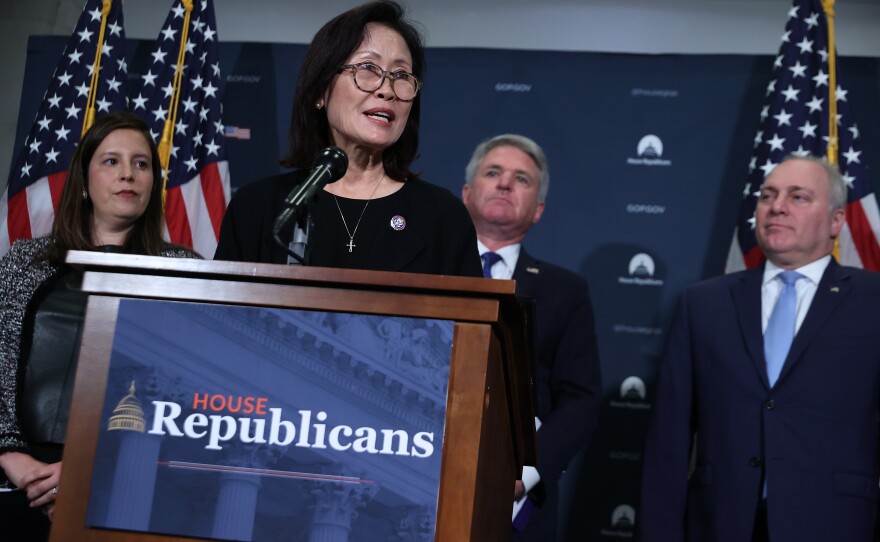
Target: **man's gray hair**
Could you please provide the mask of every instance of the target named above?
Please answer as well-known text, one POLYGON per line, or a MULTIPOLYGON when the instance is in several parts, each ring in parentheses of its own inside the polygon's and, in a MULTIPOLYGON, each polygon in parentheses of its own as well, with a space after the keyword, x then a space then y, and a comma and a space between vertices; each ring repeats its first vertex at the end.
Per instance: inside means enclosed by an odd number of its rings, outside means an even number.
POLYGON ((466 183, 472 186, 475 177, 477 168, 489 152, 498 147, 507 146, 517 148, 532 158, 538 167, 539 175, 539 183, 538 202, 544 202, 549 188, 549 168, 545 154, 541 147, 530 138, 516 134, 504 134, 487 139, 477 146, 466 168, 466 183))
POLYGON ((826 159, 810 155, 796 155, 792 154, 784 158, 782 162, 793 160, 802 160, 819 165, 826 173, 830 188, 830 210, 834 210, 844 208, 847 202, 847 185, 842 175, 839 170, 838 166, 830 164, 826 159))

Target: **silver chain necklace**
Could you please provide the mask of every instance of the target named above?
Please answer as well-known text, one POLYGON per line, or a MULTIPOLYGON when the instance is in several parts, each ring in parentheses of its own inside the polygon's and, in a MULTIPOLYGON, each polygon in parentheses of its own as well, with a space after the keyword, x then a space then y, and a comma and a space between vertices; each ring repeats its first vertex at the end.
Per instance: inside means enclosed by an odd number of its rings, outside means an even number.
POLYGON ((373 197, 376 191, 384 178, 384 174, 379 180, 373 190, 362 210, 353 231, 348 228, 344 215, 338 202, 338 198, 334 193, 334 200, 346 231, 349 237, 349 241, 346 245, 349 253, 353 252, 353 248, 356 246, 353 241, 355 235, 363 217, 366 209, 373 197))

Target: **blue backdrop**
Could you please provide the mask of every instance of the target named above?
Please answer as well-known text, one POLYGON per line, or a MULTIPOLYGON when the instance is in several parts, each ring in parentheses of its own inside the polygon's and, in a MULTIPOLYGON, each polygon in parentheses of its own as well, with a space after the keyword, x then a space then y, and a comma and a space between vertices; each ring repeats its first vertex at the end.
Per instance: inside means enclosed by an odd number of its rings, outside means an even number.
MULTIPOLYGON (((546 150, 551 167, 551 187, 544 216, 525 241, 531 254, 572 269, 590 281, 595 307, 606 396, 599 427, 591 448, 580 455, 564 479, 562 540, 608 540, 633 539, 632 523, 638 519, 638 485, 643 437, 650 411, 655 370, 662 349, 664 331, 676 297, 686 284, 723 272, 773 57, 738 55, 644 55, 474 49, 428 49, 422 113, 421 154, 416 166, 426 179, 459 193, 469 155, 481 139, 504 132, 518 132, 536 139, 546 150)), ((231 139, 227 146, 233 187, 279 171, 276 161, 285 142, 296 75, 305 45, 224 42, 221 46, 221 68, 225 76, 224 123, 252 130, 250 140, 231 139)), ((863 137, 864 161, 880 168, 880 59, 841 57, 838 71, 863 137)), ((20 147, 67 38, 37 37, 30 40, 16 147, 20 147)), ((151 41, 129 40, 130 80, 135 80, 148 64, 151 41)))

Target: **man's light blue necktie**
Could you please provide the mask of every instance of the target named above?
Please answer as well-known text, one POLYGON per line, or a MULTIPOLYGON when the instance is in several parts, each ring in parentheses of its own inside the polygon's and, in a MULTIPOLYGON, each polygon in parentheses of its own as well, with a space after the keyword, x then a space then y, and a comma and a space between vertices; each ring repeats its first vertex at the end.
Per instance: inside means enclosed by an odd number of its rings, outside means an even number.
POLYGON ((780 374, 794 337, 797 311, 797 295, 795 283, 805 276, 794 271, 783 271, 777 275, 784 285, 771 314, 764 335, 764 348, 768 379, 770 386, 774 386, 780 374))
POLYGON ((491 269, 493 265, 502 259, 501 256, 496 253, 492 252, 487 252, 481 255, 483 263, 483 274, 485 278, 492 278, 491 269))

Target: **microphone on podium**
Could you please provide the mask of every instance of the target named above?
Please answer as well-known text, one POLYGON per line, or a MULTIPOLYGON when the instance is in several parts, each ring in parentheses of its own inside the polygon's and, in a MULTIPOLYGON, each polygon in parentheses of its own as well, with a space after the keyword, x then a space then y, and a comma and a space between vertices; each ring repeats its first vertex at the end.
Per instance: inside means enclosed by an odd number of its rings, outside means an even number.
MULTIPOLYGON (((327 184, 340 179, 345 175, 348 165, 348 158, 342 149, 334 146, 330 146, 323 149, 316 154, 313 163, 313 167, 307 178, 291 190, 284 200, 283 209, 276 219, 273 228, 273 236, 276 242, 301 263, 305 265, 303 254, 297 254, 281 239, 279 233, 293 218, 300 216, 308 206, 317 191, 321 189, 327 184)), ((305 235, 307 235, 308 226, 307 224, 305 235)))
POLYGON ((294 187, 284 200, 284 208, 276 219, 273 230, 275 235, 310 202, 316 191, 323 188, 327 184, 340 179, 347 171, 348 159, 345 153, 340 148, 332 146, 323 149, 317 153, 313 162, 313 168, 307 178, 301 183, 294 187))

